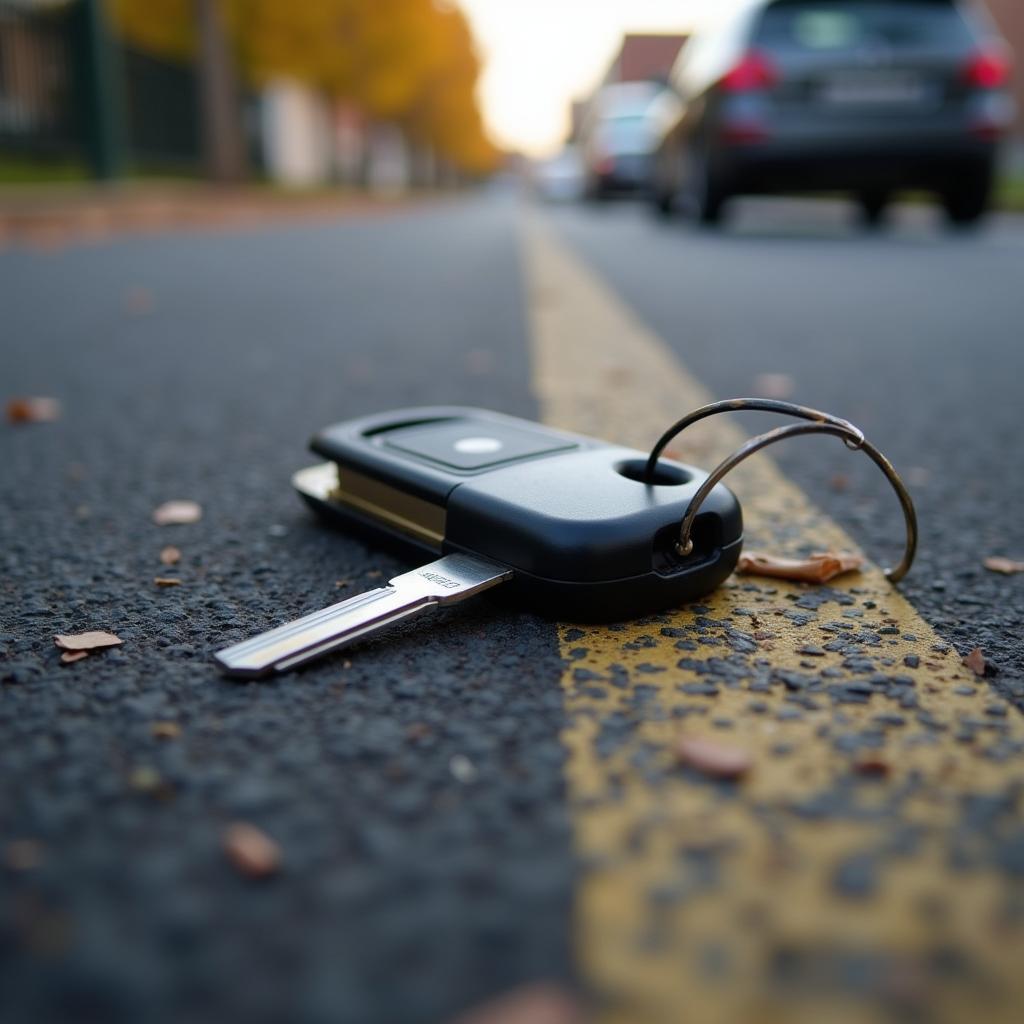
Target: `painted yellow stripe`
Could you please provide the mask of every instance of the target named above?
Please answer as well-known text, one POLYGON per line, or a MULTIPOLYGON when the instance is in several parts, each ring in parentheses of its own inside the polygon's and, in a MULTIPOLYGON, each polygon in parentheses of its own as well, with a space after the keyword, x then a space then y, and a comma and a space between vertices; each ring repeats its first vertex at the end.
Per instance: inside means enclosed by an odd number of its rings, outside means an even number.
MULTIPOLYGON (((575 903, 576 956, 607 1024, 868 1021, 887 1019, 1020 1021, 1024 1010, 1024 879, 1024 832, 1016 794, 1024 782, 1019 718, 968 672, 875 567, 834 587, 836 599, 808 609, 807 588, 736 577, 703 604, 621 628, 560 626, 564 694, 572 723, 563 736, 568 752, 567 781, 576 847, 583 866, 575 903), (755 756, 754 770, 739 787, 711 784, 674 766, 669 747, 684 730, 741 746, 755 756), (882 677, 901 677, 863 704, 835 703, 824 687, 882 677), (892 769, 884 779, 867 779, 852 770, 856 736, 881 744, 874 754, 892 769), (714 696, 691 691, 717 679, 714 696), (801 653, 810 648, 845 647, 822 655, 801 653), (817 679, 810 693, 792 688, 817 679)), ((666 347, 541 224, 530 224, 524 242, 535 388, 546 422, 646 449, 670 421, 710 399, 666 347)), ((729 481, 744 503, 748 544, 782 554, 801 547, 856 549, 852 541, 786 480, 765 455, 745 464, 729 481)), ((681 457, 708 467, 741 439, 735 425, 700 424, 679 448, 681 457)), ((857 457, 827 438, 838 460, 857 457)), ((894 499, 893 532, 902 529, 894 499)))

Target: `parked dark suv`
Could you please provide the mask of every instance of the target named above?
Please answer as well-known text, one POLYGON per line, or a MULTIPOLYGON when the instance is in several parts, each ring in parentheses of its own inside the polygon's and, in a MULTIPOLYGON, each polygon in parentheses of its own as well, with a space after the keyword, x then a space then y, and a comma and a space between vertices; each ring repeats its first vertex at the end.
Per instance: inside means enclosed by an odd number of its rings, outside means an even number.
POLYGON ((1015 113, 1008 89, 1011 56, 982 11, 957 0, 752 0, 696 33, 681 54, 671 75, 679 103, 663 105, 651 181, 652 200, 664 214, 681 204, 705 223, 718 222, 724 203, 732 194, 844 190, 856 194, 867 223, 879 222, 895 190, 918 189, 936 192, 953 224, 969 224, 981 218, 989 205, 999 141, 1015 113))

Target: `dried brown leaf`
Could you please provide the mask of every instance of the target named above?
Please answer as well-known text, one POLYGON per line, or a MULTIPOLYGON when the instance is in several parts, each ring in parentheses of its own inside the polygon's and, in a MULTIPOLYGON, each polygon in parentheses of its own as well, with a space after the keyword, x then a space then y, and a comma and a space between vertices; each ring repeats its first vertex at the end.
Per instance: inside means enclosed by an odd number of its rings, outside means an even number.
POLYGON ((743 574, 765 576, 809 583, 823 584, 845 573, 859 571, 865 562, 860 555, 847 552, 818 552, 804 558, 788 558, 751 550, 742 553, 736 571, 743 574))
POLYGON ((496 364, 495 354, 491 351, 484 349, 472 349, 466 354, 465 363, 467 371, 473 376, 485 376, 493 372, 496 364))
POLYGON ((781 400, 789 398, 795 390, 795 381, 790 375, 781 373, 765 373, 757 376, 754 382, 754 393, 758 396, 766 398, 781 400))
POLYGON ((152 311, 154 307, 154 296, 151 290, 143 286, 136 286, 126 290, 123 297, 123 307, 126 313, 137 315, 143 315, 152 311))
POLYGON ((10 871, 20 872, 32 870, 41 865, 45 854, 45 847, 39 840, 24 838, 10 841, 6 846, 4 853, 4 862, 10 871))
POLYGON ((251 878, 261 878, 269 876, 277 872, 281 865, 281 850, 277 843, 261 830, 249 824, 238 822, 230 825, 226 828, 223 837, 223 849, 228 859, 241 874, 251 878))
POLYGON ((985 677, 987 668, 987 662, 980 647, 976 647, 966 656, 962 660, 962 664, 972 671, 977 677, 985 677))
POLYGON ((854 762, 853 769, 857 774, 869 777, 882 778, 886 777, 890 774, 891 766, 885 758, 879 755, 865 755, 854 762))
POLYGON ((143 765, 135 768, 129 773, 128 780, 129 787, 138 792, 155 794, 159 793, 165 782, 157 770, 150 766, 143 765))
POLYGON ((745 750, 710 739, 694 736, 682 736, 676 742, 675 751, 678 761, 714 778, 737 779, 746 774, 752 766, 752 758, 745 750))
POLYGON ((174 500, 163 503, 155 509, 152 514, 153 521, 159 526, 186 524, 194 523, 200 520, 202 516, 202 508, 197 502, 189 500, 174 500))
POLYGON ((569 992, 554 983, 540 982, 522 986, 460 1016, 450 1024, 585 1024, 586 1019, 578 1000, 569 992))
POLYGON ((101 631, 90 631, 79 634, 69 635, 56 635, 54 639, 57 646, 66 651, 79 652, 119 645, 123 643, 121 639, 112 633, 101 631))
POLYGON ((49 397, 40 397, 23 397, 10 399, 6 406, 6 416, 8 421, 12 423, 32 423, 51 422, 59 419, 61 414, 61 406, 59 400, 49 397))
POLYGON ((177 564, 181 558, 181 551, 176 547, 168 545, 161 549, 159 556, 160 562, 165 565, 169 566, 177 564))
POLYGON ((174 739, 179 737, 181 733, 181 728, 178 723, 171 721, 158 721, 152 723, 150 727, 150 732, 155 738, 164 739, 174 739))
POLYGON ((61 655, 60 661, 65 664, 71 664, 88 657, 89 652, 85 650, 79 650, 77 651, 64 651, 61 655))
POLYGON ((172 587, 181 585, 182 581, 178 578, 170 577, 154 577, 154 583, 160 587, 172 587))
POLYGON ((1018 561, 1002 557, 991 557, 985 559, 983 563, 985 568, 993 572, 1007 575, 1011 575, 1024 572, 1024 561, 1018 561))

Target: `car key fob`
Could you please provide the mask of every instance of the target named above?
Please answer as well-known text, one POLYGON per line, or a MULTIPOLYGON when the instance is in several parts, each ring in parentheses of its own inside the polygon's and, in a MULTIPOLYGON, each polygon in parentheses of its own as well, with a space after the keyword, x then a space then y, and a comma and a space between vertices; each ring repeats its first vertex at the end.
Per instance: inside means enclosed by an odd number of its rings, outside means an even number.
POLYGON ((716 486, 702 505, 692 530, 693 550, 683 557, 676 548, 681 516, 707 474, 697 468, 661 459, 653 484, 644 482, 645 453, 485 410, 460 407, 430 407, 378 414, 330 426, 314 436, 310 448, 329 462, 297 472, 293 484, 318 514, 375 542, 389 541, 415 556, 470 555, 511 570, 507 590, 529 608, 568 621, 616 621, 675 606, 707 594, 725 580, 737 565, 742 543, 742 515, 736 497, 722 485, 716 486))
POLYGON ((377 542, 391 541, 415 556, 434 559, 376 589, 322 609, 216 652, 215 659, 228 675, 250 679, 291 670, 423 610, 454 603, 501 584, 529 608, 566 620, 615 621, 677 605, 713 590, 735 569, 742 542, 742 516, 733 493, 698 469, 667 460, 652 464, 653 476, 648 477, 643 453, 476 408, 441 407, 403 410, 333 425, 315 436, 310 447, 331 461, 299 471, 293 479, 300 494, 319 514, 377 542), (709 488, 681 545, 681 519, 705 482, 709 488))

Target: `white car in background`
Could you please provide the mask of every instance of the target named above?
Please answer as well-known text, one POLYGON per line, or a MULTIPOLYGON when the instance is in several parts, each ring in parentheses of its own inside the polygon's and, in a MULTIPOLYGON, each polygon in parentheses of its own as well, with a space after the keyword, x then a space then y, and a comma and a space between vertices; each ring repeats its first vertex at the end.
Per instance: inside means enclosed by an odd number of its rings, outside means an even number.
POLYGON ((584 178, 582 161, 578 150, 572 146, 567 146, 555 156, 534 163, 532 174, 533 185, 539 197, 547 202, 576 202, 583 196, 584 178))
POLYGON ((582 123, 580 135, 585 177, 585 192, 588 198, 599 199, 607 198, 614 194, 645 191, 649 188, 652 155, 659 139, 656 115, 668 91, 660 83, 644 81, 613 84, 603 87, 590 102, 582 123))

